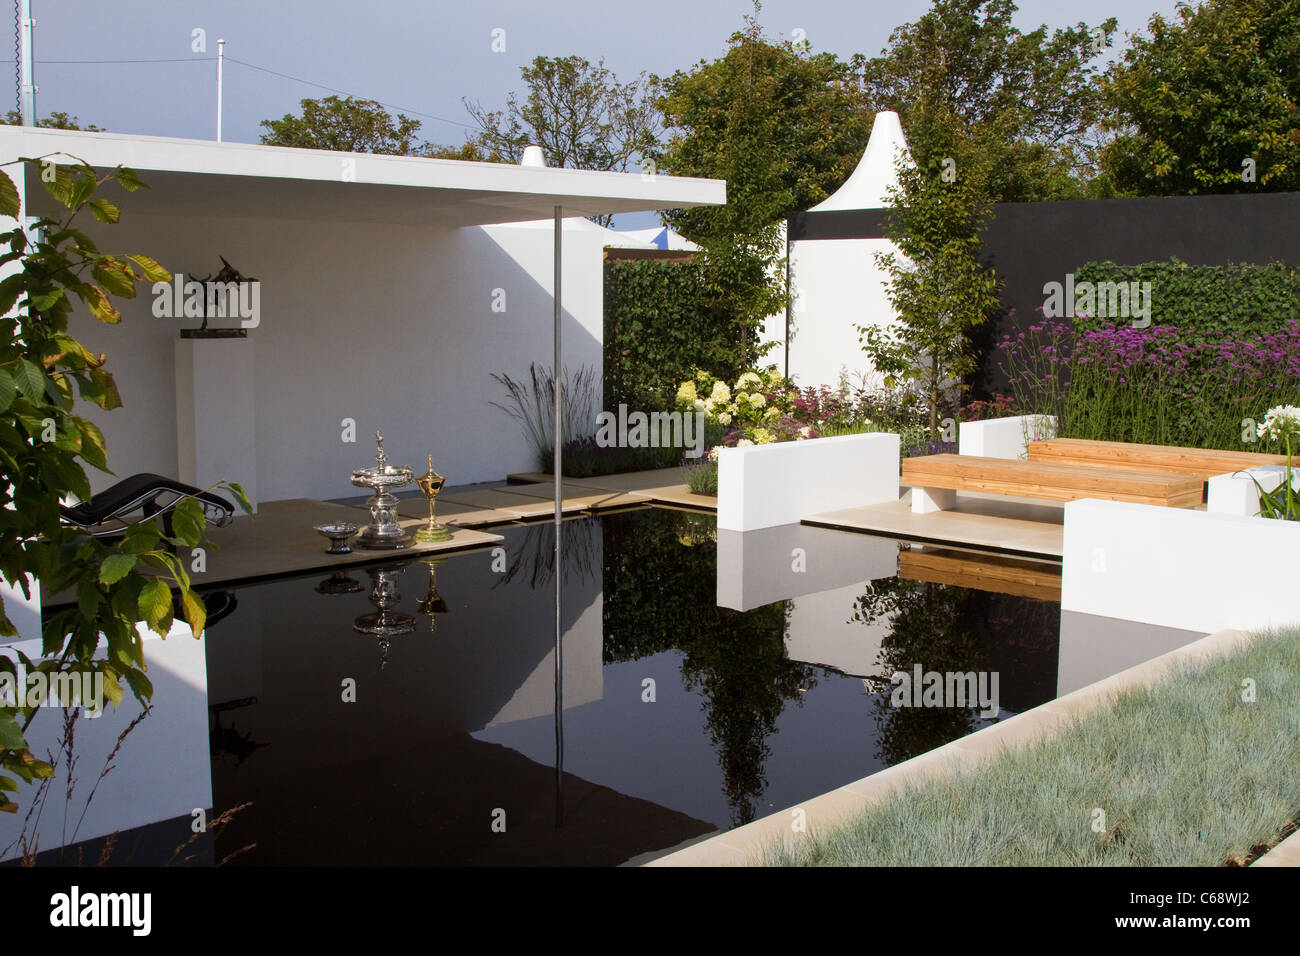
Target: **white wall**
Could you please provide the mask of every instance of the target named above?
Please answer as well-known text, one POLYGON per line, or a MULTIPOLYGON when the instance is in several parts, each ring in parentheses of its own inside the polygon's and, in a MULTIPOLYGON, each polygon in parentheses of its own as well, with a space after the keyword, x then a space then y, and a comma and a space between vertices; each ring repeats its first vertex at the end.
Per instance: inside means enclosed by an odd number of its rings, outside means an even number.
POLYGON ((795 523, 810 514, 897 500, 899 484, 900 436, 889 433, 869 433, 754 446, 720 449, 718 463, 718 529, 745 532, 795 523))
MULTIPOLYGON (((491 372, 525 375, 530 361, 552 362, 551 224, 463 228, 394 226, 379 223, 132 216, 126 200, 121 225, 97 230, 102 248, 151 254, 172 271, 202 277, 218 270, 222 254, 242 273, 261 281, 261 321, 245 341, 256 387, 256 481, 262 501, 294 497, 327 498, 360 493, 347 482, 350 470, 373 463, 375 430, 383 430, 392 463, 421 466, 431 451, 438 469, 453 484, 500 479, 510 472, 535 467, 520 428, 490 402, 504 397, 491 372), (356 420, 356 444, 341 442, 343 418, 356 420), (493 289, 505 290, 506 312, 492 312, 493 289)), ((83 411, 105 431, 111 467, 121 476, 141 471, 177 474, 175 342, 181 322, 154 317, 146 288, 140 299, 122 304, 123 323, 105 327, 83 312, 74 318, 73 332, 95 351, 107 352, 125 407, 111 412, 83 411)), ((563 281, 566 365, 601 364, 602 288, 600 236, 567 229, 563 281)), ((98 475, 91 484, 98 491, 115 479, 98 475)))
POLYGON ((888 274, 875 263, 874 253, 895 251, 893 243, 886 239, 799 240, 790 244, 791 296, 790 334, 788 348, 790 374, 802 386, 835 385, 844 371, 853 382, 862 376, 878 385, 876 373, 859 340, 858 325, 887 325, 897 316, 887 297, 888 274))
POLYGON ((1227 628, 1249 630, 1300 622, 1300 610, 1295 603, 1294 560, 1300 549, 1300 523, 1127 503, 1088 499, 1067 503, 1064 508, 1062 610, 1208 633, 1227 628))
POLYGON ((965 455, 1009 459, 1027 459, 1027 442, 1055 437, 1057 424, 1054 416, 1040 415, 1026 415, 963 423, 958 424, 958 453, 965 455))

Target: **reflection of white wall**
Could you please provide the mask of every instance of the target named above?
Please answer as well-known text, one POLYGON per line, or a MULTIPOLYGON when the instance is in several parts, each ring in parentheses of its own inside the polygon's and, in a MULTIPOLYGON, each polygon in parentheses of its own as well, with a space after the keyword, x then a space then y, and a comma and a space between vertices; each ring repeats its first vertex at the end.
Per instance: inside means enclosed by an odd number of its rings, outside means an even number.
POLYGON ((1228 628, 1248 630, 1296 623, 1300 616, 1294 600, 1294 557, 1300 547, 1300 527, 1297 523, 1155 506, 1088 499, 1065 504, 1064 513, 1062 609, 1206 633, 1228 628))
POLYGON ((832 668, 848 675, 865 676, 877 674, 880 670, 878 658, 883 641, 892 631, 892 613, 869 624, 852 620, 854 601, 864 593, 870 582, 865 582, 796 598, 792 602, 786 640, 787 651, 791 659, 832 668))
POLYGON ((891 539, 855 534, 797 524, 791 524, 746 532, 719 530, 717 534, 717 602, 719 606, 744 611, 793 597, 839 588, 850 582, 895 575, 898 568, 898 544, 891 539))
MULTIPOLYGON (((176 624, 165 641, 144 630, 144 651, 153 688, 154 711, 127 736, 114 762, 114 770, 102 779, 77 833, 77 840, 86 840, 211 808, 213 803, 208 744, 208 716, 204 640, 194 640, 186 624, 176 624)), ((104 715, 96 719, 78 718, 75 732, 76 778, 78 782, 71 803, 65 800, 67 774, 60 765, 48 794, 39 824, 28 836, 38 835, 42 850, 61 846, 66 804, 69 836, 118 736, 140 712, 140 707, 128 691, 119 710, 107 706, 104 715)), ((41 708, 27 733, 29 749, 41 756, 55 749, 62 730, 62 709, 41 708)), ((0 849, 17 839, 36 788, 24 784, 17 797, 21 808, 18 814, 0 814, 0 849)), ((34 660, 40 657, 39 641, 16 644, 34 660)), ((21 852, 16 847, 4 859, 11 859, 21 852)))
POLYGON ((1202 632, 1159 627, 1127 620, 1062 611, 1059 642, 1057 696, 1064 695, 1192 642, 1203 636, 1202 632))
MULTIPOLYGON (((254 369, 256 484, 264 501, 299 496, 322 498, 352 494, 348 473, 373 461, 373 430, 383 430, 390 459, 415 466, 432 450, 443 473, 456 483, 489 480, 533 465, 520 428, 490 403, 503 397, 491 373, 525 374, 531 361, 552 364, 552 240, 550 223, 456 229, 361 222, 194 218, 128 214, 111 231, 112 248, 153 254, 172 271, 203 277, 219 267, 218 254, 261 282, 260 323, 240 345, 254 369), (345 417, 356 420, 356 444, 340 441, 345 417), (506 312, 492 311, 497 289, 504 291, 506 312)), ((91 349, 107 353, 125 404, 113 412, 83 411, 105 431, 110 463, 119 476, 143 470, 176 475, 178 456, 174 344, 181 321, 153 317, 149 292, 123 305, 124 322, 107 327, 78 311, 71 328, 91 349)), ((588 230, 567 229, 564 263, 565 347, 568 367, 601 363, 602 312, 601 236, 588 230)), ((96 474, 92 486, 98 491, 113 479, 96 474)))
MULTIPOLYGON (((601 698, 603 687, 603 593, 598 593, 563 636, 563 707, 569 709, 601 698)), ((555 653, 553 649, 546 654, 495 716, 487 723, 487 727, 554 713, 555 667, 555 653)))

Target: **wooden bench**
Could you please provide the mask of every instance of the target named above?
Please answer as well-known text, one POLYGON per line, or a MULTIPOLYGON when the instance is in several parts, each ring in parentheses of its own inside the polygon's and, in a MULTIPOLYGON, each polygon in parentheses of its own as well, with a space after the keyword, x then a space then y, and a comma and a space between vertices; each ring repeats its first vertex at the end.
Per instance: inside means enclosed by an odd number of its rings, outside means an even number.
POLYGON ((1062 438, 1029 442, 1027 448, 1029 461, 1118 468, 1131 468, 1150 473, 1188 475, 1197 477, 1203 482, 1212 477, 1254 467, 1286 464, 1286 456, 1249 452, 1062 438))
POLYGON ((1133 469, 946 454, 903 459, 901 483, 912 487, 912 512, 922 514, 954 507, 956 491, 970 491, 1063 501, 1091 498, 1174 507, 1193 507, 1201 503, 1203 483, 1198 476, 1149 472, 1133 469))

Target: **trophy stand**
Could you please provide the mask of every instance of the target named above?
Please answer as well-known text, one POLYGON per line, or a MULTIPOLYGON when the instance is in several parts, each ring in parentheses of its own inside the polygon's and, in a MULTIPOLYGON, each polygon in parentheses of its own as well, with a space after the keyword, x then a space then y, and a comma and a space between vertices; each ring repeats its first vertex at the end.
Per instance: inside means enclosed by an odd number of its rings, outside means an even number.
POLYGON ((408 466, 392 466, 388 464, 383 448, 382 433, 376 432, 378 447, 375 467, 355 470, 351 473, 351 482, 354 486, 371 489, 374 493, 367 503, 372 521, 362 532, 357 541, 358 547, 374 550, 388 550, 406 548, 412 543, 411 535, 401 528, 396 513, 399 500, 390 491, 408 484, 415 478, 412 471, 408 466))
POLYGON ((445 477, 436 473, 433 468, 433 454, 428 455, 428 472, 415 480, 427 499, 429 516, 427 525, 419 529, 413 539, 419 543, 432 543, 452 540, 452 532, 446 527, 437 523, 435 516, 435 504, 436 498, 445 483, 445 477))

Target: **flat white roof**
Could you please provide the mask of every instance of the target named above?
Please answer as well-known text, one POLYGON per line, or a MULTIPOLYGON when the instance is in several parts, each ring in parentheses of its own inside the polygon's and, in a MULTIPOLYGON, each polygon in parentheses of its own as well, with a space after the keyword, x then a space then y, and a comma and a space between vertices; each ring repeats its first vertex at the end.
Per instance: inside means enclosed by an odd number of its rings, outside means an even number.
MULTIPOLYGON (((550 218, 554 205, 562 205, 565 217, 724 204, 727 184, 721 180, 578 170, 303 149, 113 133, 95 133, 0 125, 0 161, 62 153, 73 155, 104 171, 120 164, 137 170, 150 188, 131 194, 126 214, 345 220, 464 226, 550 218)), ((34 214, 55 211, 55 206, 36 182, 26 190, 34 214)))

